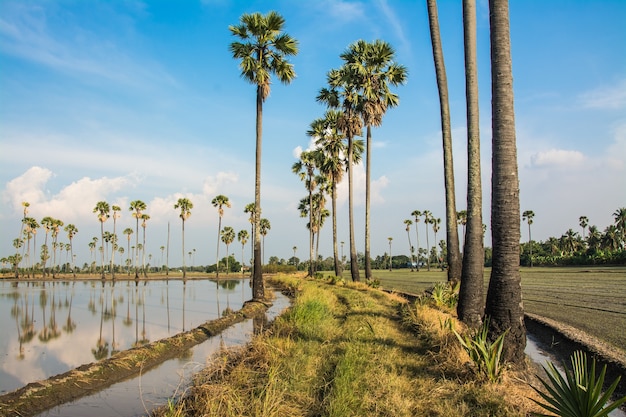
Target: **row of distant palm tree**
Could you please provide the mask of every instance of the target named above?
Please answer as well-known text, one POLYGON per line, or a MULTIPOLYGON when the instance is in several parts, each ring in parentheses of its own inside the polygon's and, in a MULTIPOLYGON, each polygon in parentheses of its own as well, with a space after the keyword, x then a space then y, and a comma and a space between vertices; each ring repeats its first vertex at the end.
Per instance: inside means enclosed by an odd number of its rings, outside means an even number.
MULTIPOLYGON (((51 269, 53 278, 56 278, 57 264, 57 248, 63 248, 63 244, 58 241, 58 236, 64 224, 64 221, 47 216, 42 219, 40 224, 35 218, 28 216, 30 203, 26 202, 22 202, 23 212, 19 236, 13 240, 13 245, 17 252, 3 259, 3 263, 6 262, 11 264, 15 272, 15 277, 19 278, 19 266, 23 259, 28 259, 29 263, 26 267, 26 272, 28 277, 35 275, 35 266, 36 264, 31 256, 31 248, 30 241, 33 240, 33 249, 36 250, 36 238, 38 229, 41 227, 45 230, 45 239, 40 252, 40 256, 42 263, 42 274, 49 276, 51 269), (50 258, 50 252, 48 244, 48 236, 52 235, 52 265, 50 269, 47 268, 47 262, 50 258), (19 252, 21 247, 22 253, 19 252)), ((67 224, 63 229, 67 234, 69 242, 64 246, 70 254, 72 265, 72 269, 74 272, 73 238, 78 232, 77 227, 73 224, 67 224)))
POLYGON ((571 257, 575 255, 580 258, 574 262, 594 263, 603 260, 598 255, 609 261, 611 257, 604 257, 609 254, 618 254, 626 249, 626 208, 622 207, 613 212, 614 223, 606 227, 602 233, 596 225, 590 225, 588 216, 579 216, 579 224, 582 230, 582 235, 570 228, 561 237, 551 237, 543 242, 533 242, 531 226, 534 222, 535 213, 531 210, 523 211, 522 220, 528 224, 528 241, 522 248, 522 256, 531 268, 537 260, 542 264, 552 265, 565 261, 572 262, 571 257))

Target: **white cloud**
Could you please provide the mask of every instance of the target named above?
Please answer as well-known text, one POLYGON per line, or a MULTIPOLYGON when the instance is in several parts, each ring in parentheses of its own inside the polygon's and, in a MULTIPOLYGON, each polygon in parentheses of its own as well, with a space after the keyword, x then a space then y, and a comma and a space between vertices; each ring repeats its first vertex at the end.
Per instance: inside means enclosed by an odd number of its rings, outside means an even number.
POLYGON ((319 3, 320 9, 324 10, 333 17, 344 22, 357 21, 363 21, 365 18, 364 4, 360 2, 351 2, 340 0, 328 0, 323 2, 319 3))
POLYGON ((624 79, 614 85, 599 87, 593 90, 581 94, 579 98, 584 108, 603 109, 615 110, 626 108, 626 79, 624 79))
POLYGON ((209 176, 205 178, 203 185, 203 194, 206 196, 214 196, 217 194, 226 194, 226 191, 224 191, 225 186, 230 186, 237 183, 239 178, 237 173, 231 172, 220 172, 213 176, 209 176))
MULTIPOLYGON (((30 215, 36 218, 51 216, 63 220, 85 218, 91 213, 96 202, 107 199, 109 195, 133 183, 132 177, 123 177, 91 179, 88 177, 84 177, 64 187, 56 194, 50 195, 45 186, 53 175, 52 171, 39 167, 31 167, 22 175, 8 182, 3 192, 3 199, 17 214, 22 211, 21 204, 24 200, 30 203, 30 215)), ((115 204, 126 205, 117 202, 115 204)))
POLYGON ((531 162, 531 166, 540 168, 549 167, 574 167, 582 165, 585 161, 585 157, 582 153, 578 151, 555 149, 538 152, 530 156, 531 162))

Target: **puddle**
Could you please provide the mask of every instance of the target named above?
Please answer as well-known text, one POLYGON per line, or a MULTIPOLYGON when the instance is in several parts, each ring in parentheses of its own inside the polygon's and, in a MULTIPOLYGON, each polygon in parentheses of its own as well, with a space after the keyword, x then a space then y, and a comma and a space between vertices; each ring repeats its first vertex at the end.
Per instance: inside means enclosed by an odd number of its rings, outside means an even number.
MULTIPOLYGON (((539 331, 532 333, 528 328, 533 329, 539 324, 529 324, 527 320, 527 342, 525 352, 532 361, 541 366, 545 367, 548 361, 552 362, 559 371, 564 375, 562 363, 570 364, 570 356, 572 352, 580 347, 574 344, 569 345, 557 337, 551 336, 544 332, 539 331)), ((611 417, 626 417, 626 412, 621 409, 617 409, 608 414, 611 417)), ((611 382, 615 379, 615 376, 609 375, 608 370, 605 380, 611 382)), ((596 363, 596 370, 599 371, 603 365, 596 363)))
MULTIPOLYGON (((240 346, 249 341, 255 330, 253 319, 233 325, 218 335, 192 348, 182 357, 169 360, 143 374, 113 385, 92 395, 83 397, 73 402, 61 405, 38 415, 42 417, 46 416, 65 417, 85 417, 141 416, 147 415, 149 411, 159 406, 166 404, 168 399, 181 394, 188 385, 193 375, 205 367, 209 358, 222 347, 240 346)), ((279 315, 288 307, 290 302, 288 298, 276 291, 276 298, 266 314, 267 321, 271 321, 279 315)))

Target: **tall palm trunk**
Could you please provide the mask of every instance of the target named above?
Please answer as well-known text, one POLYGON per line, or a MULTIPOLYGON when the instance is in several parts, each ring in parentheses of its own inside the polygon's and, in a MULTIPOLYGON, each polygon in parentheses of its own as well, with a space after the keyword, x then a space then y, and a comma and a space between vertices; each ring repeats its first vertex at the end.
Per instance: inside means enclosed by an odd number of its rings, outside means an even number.
POLYGON ((435 69, 439 93, 443 144, 444 177, 446 201, 446 224, 448 275, 448 281, 458 281, 461 276, 461 263, 457 225, 452 149, 452 143, 448 94, 447 79, 441 42, 439 28, 437 6, 436 0, 427 0, 427 4, 435 69))
MULTIPOLYGON (((217 239, 216 250, 216 279, 219 280, 219 251, 220 241, 221 221, 222 217, 220 212, 218 223, 217 239)), ((183 259, 185 254, 183 251, 183 259)))
POLYGON ((309 261, 308 276, 313 277, 315 272, 314 263, 314 246, 315 236, 313 222, 313 208, 312 185, 312 176, 309 172, 308 178, 309 204, 309 261))
POLYGON ((461 282, 457 312, 460 320, 471 326, 478 326, 482 321, 483 312, 484 284, 483 274, 484 266, 484 247, 482 225, 482 199, 480 149, 479 118, 478 89, 476 54, 476 9, 475 0, 463 0, 463 11, 464 33, 467 119, 468 163, 467 208, 467 217, 463 256, 461 282))
MULTIPOLYGON (((103 223, 104 222, 100 221, 101 225, 101 241, 103 246, 103 250, 101 252, 101 278, 105 280, 104 260, 104 246, 105 244, 103 227, 103 223)), ((56 249, 55 251, 55 260, 56 258, 56 249)), ((54 268, 53 270, 53 277, 54 275, 54 268)))
POLYGON ((337 235, 337 227, 336 204, 336 177, 334 173, 333 173, 331 193, 332 217, 333 241, 333 252, 334 264, 335 276, 340 277, 342 274, 342 270, 338 252, 337 235))
POLYGON ((253 280, 252 287, 254 300, 261 300, 265 297, 264 292, 264 287, 262 271, 260 222, 261 214, 261 166, 262 144, 262 124, 263 104, 262 87, 257 85, 256 116, 256 150, 255 173, 255 196, 254 219, 254 253, 253 280))
POLYGON ((366 180, 365 203, 365 276, 366 280, 371 280, 372 276, 370 250, 370 188, 371 166, 371 126, 368 124, 366 131, 366 180))
POLYGON ((348 134, 348 177, 349 199, 349 230, 350 252, 351 274, 352 280, 356 282, 360 281, 359 270, 354 235, 353 197, 353 153, 354 151, 352 134, 348 134))
POLYGON ((493 339, 507 330, 504 346, 503 359, 522 366, 524 362, 524 350, 526 342, 519 261, 520 249, 520 224, 519 185, 517 159, 512 68, 510 45, 509 11, 508 0, 489 0, 492 79, 492 192, 491 218, 493 253, 493 263, 486 304, 486 315, 490 317, 490 337, 493 339))

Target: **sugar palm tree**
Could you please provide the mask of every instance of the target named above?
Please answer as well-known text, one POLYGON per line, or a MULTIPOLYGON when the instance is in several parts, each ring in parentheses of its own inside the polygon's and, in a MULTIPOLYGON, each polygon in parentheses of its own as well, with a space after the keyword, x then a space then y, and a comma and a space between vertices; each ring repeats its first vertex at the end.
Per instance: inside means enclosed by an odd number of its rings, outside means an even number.
MULTIPOLYGON (((98 201, 92 212, 97 214, 98 221, 100 222, 101 230, 101 240, 104 245, 104 232, 103 225, 105 221, 107 221, 110 216, 110 208, 109 204, 105 201, 98 201)), ((104 250, 101 254, 101 278, 105 280, 104 261, 104 250)))
POLYGON ((221 238, 222 242, 226 245, 227 254, 226 255, 226 273, 229 274, 229 245, 234 241, 235 237, 235 233, 233 228, 229 226, 225 226, 223 230, 221 232, 221 238))
MULTIPOLYGON (((177 202, 174 206, 174 209, 180 209, 180 216, 182 223, 182 248, 183 270, 183 279, 186 279, 186 275, 185 252, 185 231, 184 227, 185 225, 185 221, 189 218, 191 214, 191 210, 193 207, 193 203, 187 198, 179 198, 177 202)), ((161 249, 163 252, 163 247, 161 249)))
POLYGON ((348 144, 347 148, 348 198, 351 276, 353 281, 360 281, 358 260, 354 236, 353 193, 353 175, 354 153, 354 136, 361 136, 363 122, 359 115, 362 99, 358 93, 358 87, 355 82, 356 78, 353 69, 345 65, 339 69, 334 69, 328 72, 327 77, 328 88, 321 88, 316 100, 325 104, 330 108, 342 111, 337 120, 337 129, 346 136, 348 144))
POLYGON ((522 365, 525 359, 524 349, 526 342, 526 336, 519 265, 520 243, 519 179, 518 174, 513 87, 508 0, 489 0, 492 89, 492 190, 491 216, 493 255, 493 262, 486 303, 485 315, 489 317, 489 336, 492 341, 506 331, 503 354, 503 360, 522 365))
POLYGON ((414 222, 410 219, 406 219, 405 218, 404 223, 406 226, 405 231, 406 229, 407 234, 410 253, 411 271, 413 271, 413 264, 414 260, 413 253, 414 255, 413 247, 411 243, 410 234, 410 227, 413 223, 414 222))
POLYGON ((242 267, 245 266, 244 249, 246 243, 247 243, 249 236, 248 232, 245 230, 240 230, 237 235, 237 240, 241 243, 242 247, 242 267))
MULTIPOLYGON (((319 168, 321 173, 328 178, 330 187, 332 218, 333 240, 333 251, 335 275, 340 277, 342 273, 342 263, 338 256, 337 217, 337 185, 341 182, 346 165, 345 157, 346 151, 346 146, 344 142, 345 136, 337 127, 337 122, 341 114, 338 110, 327 110, 322 118, 318 118, 311 123, 310 128, 307 132, 307 135, 315 139, 315 143, 319 148, 322 154, 321 163, 319 168)), ((362 152, 357 152, 358 148, 354 146, 354 155, 356 159, 360 161, 362 152)))
POLYGON ((393 238, 392 237, 388 237, 389 249, 389 271, 392 271, 392 242, 393 238))
POLYGON ((370 198, 372 138, 371 128, 380 126, 384 115, 389 108, 397 106, 399 102, 399 96, 391 91, 389 86, 397 86, 405 83, 407 76, 407 68, 394 62, 395 52, 392 46, 385 41, 377 40, 371 43, 359 40, 349 46, 348 50, 341 54, 342 60, 352 69, 351 73, 355 76, 355 82, 359 93, 362 97, 362 104, 359 109, 363 122, 366 127, 366 186, 365 209, 366 214, 365 223, 365 271, 366 279, 371 280, 370 231, 370 198))
POLYGON ((532 210, 527 210, 522 213, 522 220, 523 220, 527 221, 528 227, 529 238, 528 239, 530 254, 530 267, 534 266, 533 265, 532 258, 532 243, 531 226, 533 223, 533 221, 535 214, 532 210))
POLYGON ((265 255, 264 246, 264 241, 265 237, 271 229, 271 225, 269 220, 265 218, 261 218, 260 221, 260 227, 259 232, 262 237, 262 260, 264 265, 264 253, 265 255))
POLYGON ((150 218, 149 214, 144 213, 141 215, 142 223, 141 222, 142 230, 142 235, 143 239, 142 248, 142 269, 144 277, 147 277, 147 274, 145 265, 146 243, 146 230, 147 222, 150 218))
MULTIPOLYGON (((244 213, 249 213, 249 221, 251 225, 251 230, 250 235, 253 243, 256 239, 254 238, 255 234, 254 232, 255 228, 255 216, 256 212, 255 207, 255 203, 248 203, 244 209, 244 213)), ((251 246, 251 259, 250 257, 251 265, 251 277, 253 273, 253 269, 254 249, 254 243, 251 246)))
POLYGON ((455 188, 453 164, 452 141, 447 80, 439 28, 437 5, 436 0, 427 0, 427 6, 435 69, 440 101, 441 124, 442 128, 443 152, 444 178, 446 209, 446 229, 448 253, 447 257, 448 265, 448 281, 458 281, 461 277, 461 263, 456 216, 455 188))
POLYGON ((74 265, 73 246, 73 239, 77 232, 78 234, 78 230, 74 224, 69 224, 64 227, 64 231, 66 231, 68 237, 70 250, 71 262, 71 266, 74 279, 76 277, 75 269, 74 265))
POLYGON ((424 222, 426 230, 426 236, 427 242, 426 246, 427 262, 427 270, 430 271, 430 251, 431 249, 429 243, 429 226, 431 223, 433 219, 432 213, 428 210, 424 210, 423 212, 422 210, 422 215, 424 218, 424 222))
POLYGON ((289 84, 296 76, 293 66, 286 57, 297 55, 298 49, 297 41, 283 31, 285 24, 284 18, 275 11, 271 11, 265 15, 259 13, 245 14, 241 16, 239 25, 229 26, 229 31, 242 41, 236 41, 230 44, 230 50, 234 58, 240 60, 241 76, 256 87, 256 147, 255 170, 255 207, 254 240, 253 299, 258 300, 265 298, 261 262, 260 222, 261 210, 261 164, 263 104, 270 92, 271 75, 275 74, 283 84, 289 84))
POLYGON ((322 154, 320 151, 315 150, 313 151, 305 151, 300 154, 299 160, 292 165, 292 172, 299 176, 300 180, 303 181, 308 192, 308 199, 309 233, 309 265, 308 276, 313 276, 314 266, 313 260, 314 258, 314 235, 313 222, 314 210, 312 210, 313 204, 313 193, 317 185, 315 173, 316 168, 320 165, 322 154))
MULTIPOLYGON (((130 259, 130 253, 131 255, 130 246, 130 242, 131 236, 133 232, 132 228, 125 228, 123 232, 127 237, 127 265, 131 264, 130 263, 129 261, 130 259)), ((129 276, 130 274, 130 270, 129 266, 127 266, 127 272, 129 276)))
POLYGON ((463 0, 463 15, 466 91, 467 138, 468 168, 467 199, 467 209, 464 216, 459 214, 460 219, 466 218, 463 228, 463 251, 461 280, 457 310, 458 318, 469 326, 478 328, 482 321, 484 310, 484 239, 482 227, 482 195, 480 149, 479 112, 478 80, 476 50, 476 7, 475 0, 463 0))
MULTIPOLYGON (((430 224, 431 222, 434 234, 435 245, 437 242, 437 234, 440 229, 441 222, 442 222, 441 218, 432 218, 430 224)), ((439 255, 437 255, 437 260, 441 265, 441 259, 439 255)), ((436 245, 435 247, 435 252, 436 250, 436 245)))
MULTIPOLYGON (((44 229, 45 231, 45 235, 44 246, 47 251, 48 245, 48 235, 51 231, 54 223, 54 219, 53 218, 49 216, 45 216, 41 221, 41 225, 44 229)), ((42 268, 42 273, 45 277, 46 273, 46 263, 49 256, 45 256, 47 257, 42 258, 43 264, 42 268)))
POLYGON ((136 220, 136 228, 135 232, 136 236, 135 251, 134 261, 135 275, 135 279, 139 279, 138 267, 138 263, 139 231, 139 220, 141 219, 142 213, 147 208, 146 203, 140 200, 135 200, 130 203, 129 210, 133 212, 132 215, 136 220))
POLYGON ((585 230, 587 227, 589 223, 589 220, 587 216, 580 216, 579 219, 579 225, 581 226, 582 230, 582 236, 584 240, 585 238, 585 230))
POLYGON ((228 197, 224 195, 219 195, 212 199, 212 205, 218 209, 218 232, 217 237, 216 260, 216 278, 220 279, 219 278, 219 252, 221 227, 221 223, 224 212, 224 206, 230 209, 231 205, 228 197))
MULTIPOLYGON (((113 235, 115 240, 116 241, 117 241, 116 229, 116 220, 120 217, 120 213, 121 209, 120 207, 116 205, 112 205, 111 207, 113 222, 113 235)), ((115 266, 114 255, 115 257, 116 248, 113 248, 115 249, 111 251, 111 260, 110 264, 111 274, 112 279, 115 279, 115 271, 114 273, 115 266)), ((116 242, 115 242, 114 243, 114 247, 115 245, 116 242)))
POLYGON ((418 272, 420 263, 419 258, 420 250, 419 241, 418 224, 420 221, 420 217, 422 216, 422 212, 419 210, 415 210, 411 212, 411 214, 414 219, 416 235, 416 256, 417 266, 416 268, 418 272))
POLYGON ((53 225, 51 234, 52 236, 53 258, 53 262, 52 267, 53 273, 52 275, 53 279, 56 278, 56 251, 59 245, 58 242, 58 236, 61 228, 64 224, 63 220, 55 219, 53 221, 53 225))

